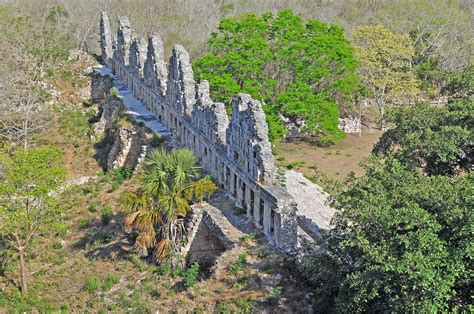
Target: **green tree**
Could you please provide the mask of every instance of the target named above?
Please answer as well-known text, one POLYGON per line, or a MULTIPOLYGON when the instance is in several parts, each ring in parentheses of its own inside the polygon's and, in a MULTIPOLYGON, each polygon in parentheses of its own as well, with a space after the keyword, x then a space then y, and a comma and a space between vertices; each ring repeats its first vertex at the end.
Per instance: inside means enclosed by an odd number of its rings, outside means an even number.
POLYGON ((368 88, 378 107, 380 116, 380 127, 384 127, 385 112, 387 105, 412 101, 419 91, 418 86, 418 82, 412 68, 412 61, 415 54, 412 41, 408 34, 396 34, 386 27, 381 25, 363 25, 356 28, 353 34, 353 42, 355 46, 355 54, 360 63, 359 73, 362 80, 368 88))
POLYGON ((33 238, 53 223, 59 212, 59 208, 50 194, 64 181, 65 171, 61 166, 62 154, 59 149, 52 147, 40 147, 14 151, 13 155, 0 154, 0 236, 7 246, 18 254, 20 265, 20 282, 22 293, 27 294, 27 269, 25 263, 25 255, 30 248, 33 238))
POLYGON ((392 158, 381 160, 374 158, 365 163, 366 176, 359 178, 352 178, 348 190, 338 195, 336 205, 339 210, 333 221, 334 226, 329 243, 329 253, 318 257, 314 265, 318 284, 319 306, 342 312, 425 312, 440 311, 467 306, 470 297, 469 286, 472 281, 472 264, 474 215, 472 211, 473 201, 469 188, 474 182, 473 176, 444 177, 431 177, 407 170, 400 162, 392 158))
POLYGON ((281 116, 292 119, 302 119, 307 123, 304 131, 325 141, 334 142, 345 136, 337 127, 340 107, 347 111, 354 104, 359 90, 359 78, 355 73, 357 66, 352 49, 344 36, 342 28, 317 21, 305 21, 289 10, 283 10, 275 16, 268 14, 261 15, 247 14, 239 18, 225 19, 220 22, 217 33, 213 33, 209 42, 210 52, 193 63, 198 80, 206 79, 210 82, 212 99, 230 104, 230 99, 236 92, 244 92, 263 102, 272 140, 280 138, 286 133, 281 116))
POLYGON ((195 157, 192 152, 186 149, 180 149, 167 153, 161 150, 153 150, 145 161, 145 174, 142 188, 137 191, 129 191, 124 193, 121 198, 121 203, 124 208, 126 215, 124 222, 127 233, 135 228, 138 232, 135 244, 142 255, 147 256, 149 248, 154 248, 154 257, 156 261, 164 261, 180 244, 183 236, 184 228, 183 218, 190 212, 192 201, 200 201, 216 189, 215 185, 208 176, 199 179, 199 169, 196 165, 195 157))
POLYGON ((395 126, 384 133, 374 149, 374 153, 382 155, 393 155, 411 170, 422 169, 429 175, 452 175, 462 172, 467 172, 473 168, 474 160, 474 99, 452 99, 446 106, 432 107, 426 104, 419 104, 412 107, 398 108, 389 115, 389 120, 395 126))
POLYGON ((391 118, 394 127, 387 131, 375 148, 376 154, 364 162, 365 175, 358 178, 351 176, 345 189, 336 195, 333 204, 338 210, 332 222, 334 227, 328 237, 327 253, 315 259, 310 273, 318 284, 317 289, 321 308, 334 308, 342 312, 431 312, 453 310, 467 310, 472 302, 473 261, 474 199, 472 191, 474 176, 472 172, 473 122, 473 102, 468 99, 457 99, 442 107, 433 107, 423 104, 395 111, 391 118))

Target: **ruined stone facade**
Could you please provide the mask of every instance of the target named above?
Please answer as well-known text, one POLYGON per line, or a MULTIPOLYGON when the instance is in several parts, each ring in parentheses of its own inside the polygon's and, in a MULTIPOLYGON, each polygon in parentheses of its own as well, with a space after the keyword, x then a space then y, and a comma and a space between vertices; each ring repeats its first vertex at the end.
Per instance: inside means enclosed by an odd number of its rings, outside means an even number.
POLYGON ((358 117, 349 117, 351 116, 344 118, 339 118, 339 123, 338 125, 339 129, 340 129, 346 133, 360 133, 361 131, 361 119, 358 117))
POLYGON ((270 143, 268 139, 268 128, 261 103, 245 94, 237 94, 232 101, 232 118, 229 122, 223 103, 213 103, 209 96, 209 83, 204 81, 197 86, 195 82, 188 52, 181 46, 175 44, 167 70, 163 58, 163 45, 157 35, 150 36, 147 46, 144 40, 132 36, 129 20, 125 17, 119 18, 119 25, 113 52, 107 48, 112 46, 107 14, 101 13, 101 43, 104 62, 116 76, 171 132, 179 144, 192 150, 205 171, 226 191, 236 204, 246 210, 247 216, 258 227, 262 229, 267 239, 282 251, 291 252, 297 245, 297 209, 296 204, 290 194, 280 186, 274 185, 275 167, 270 143))

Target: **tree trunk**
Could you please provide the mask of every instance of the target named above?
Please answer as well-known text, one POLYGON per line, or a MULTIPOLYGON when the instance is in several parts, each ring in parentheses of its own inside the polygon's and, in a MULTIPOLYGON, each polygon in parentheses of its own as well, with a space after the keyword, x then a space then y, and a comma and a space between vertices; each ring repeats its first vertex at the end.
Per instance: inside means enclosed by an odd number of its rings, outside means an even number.
POLYGON ((22 247, 18 249, 20 261, 20 266, 21 280, 20 282, 22 294, 25 295, 27 292, 26 274, 26 270, 24 258, 24 247, 22 247))
POLYGON ((378 97, 376 100, 379 110, 380 116, 379 125, 381 130, 383 131, 385 127, 385 102, 383 98, 382 97, 378 97))

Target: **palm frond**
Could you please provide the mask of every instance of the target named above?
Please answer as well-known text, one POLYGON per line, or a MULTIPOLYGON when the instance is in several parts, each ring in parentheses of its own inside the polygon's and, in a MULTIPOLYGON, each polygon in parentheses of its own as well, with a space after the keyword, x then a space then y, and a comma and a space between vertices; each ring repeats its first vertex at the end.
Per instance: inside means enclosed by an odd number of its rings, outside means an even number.
POLYGON ((125 191, 120 197, 119 202, 122 207, 127 214, 151 207, 151 200, 149 194, 141 192, 125 191))
POLYGON ((157 262, 164 262, 168 256, 169 250, 169 240, 165 238, 161 240, 156 244, 154 252, 154 260, 157 262))
POLYGON ((140 214, 137 218, 137 225, 139 230, 143 230, 143 231, 151 229, 155 230, 154 229, 154 227, 162 223, 162 221, 161 212, 157 209, 150 209, 152 210, 142 211, 140 214))
POLYGON ((137 250, 141 256, 148 256, 148 248, 152 247, 156 242, 155 234, 141 233, 138 236, 135 241, 135 246, 137 250))
POLYGON ((123 222, 125 231, 126 233, 130 233, 132 229, 137 217, 140 213, 141 212, 137 211, 131 213, 126 216, 123 222))

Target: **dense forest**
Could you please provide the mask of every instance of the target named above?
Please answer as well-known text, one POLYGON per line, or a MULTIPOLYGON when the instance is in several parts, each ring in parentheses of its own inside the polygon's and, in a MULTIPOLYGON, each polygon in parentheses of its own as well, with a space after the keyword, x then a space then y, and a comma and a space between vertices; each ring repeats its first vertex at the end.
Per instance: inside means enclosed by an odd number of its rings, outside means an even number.
MULTIPOLYGON (((26 1, 0 0, 0 311, 76 312, 87 309, 98 312, 132 311, 143 312, 155 309, 228 312, 295 311, 302 304, 320 312, 435 312, 472 310, 474 199, 473 195, 474 127, 474 6, 470 0, 433 0, 255 1, 251 0, 26 1), (174 44, 182 44, 190 53, 196 80, 209 80, 212 100, 229 104, 233 95, 242 91, 262 102, 279 171, 302 168, 305 162, 287 160, 286 152, 310 145, 301 152, 318 152, 324 157, 305 167, 305 176, 331 193, 331 204, 336 210, 331 229, 323 238, 319 253, 305 258, 301 270, 292 271, 292 259, 268 249, 259 235, 252 233, 242 237, 243 252, 232 253, 213 277, 208 277, 198 263, 183 266, 173 258, 183 236, 182 218, 190 216, 191 206, 217 191, 211 178, 202 174, 191 151, 183 150, 166 151, 165 141, 155 135, 146 142, 152 149, 140 169, 101 167, 99 151, 107 146, 107 135, 98 135, 95 117, 101 111, 90 95, 91 68, 99 57, 99 13, 105 9, 113 21, 124 15, 130 17, 136 33, 146 36, 157 33, 164 39, 166 60, 174 44), (323 158, 335 169, 342 157, 362 165, 348 169, 348 177, 332 176, 317 167, 323 158), (341 117, 361 117, 365 131, 352 138, 337 127, 341 117), (295 144, 287 140, 288 123, 299 124, 298 134, 306 144, 295 144), (341 156, 339 149, 348 143, 348 137, 357 147, 341 156), (275 283, 277 269, 290 278, 275 283), (363 142, 375 131, 375 142, 363 142), (271 284, 264 284, 266 278, 273 278, 271 284)), ((117 90, 111 89, 106 99, 118 102, 117 90)), ((121 116, 117 125, 131 123, 121 116)))

